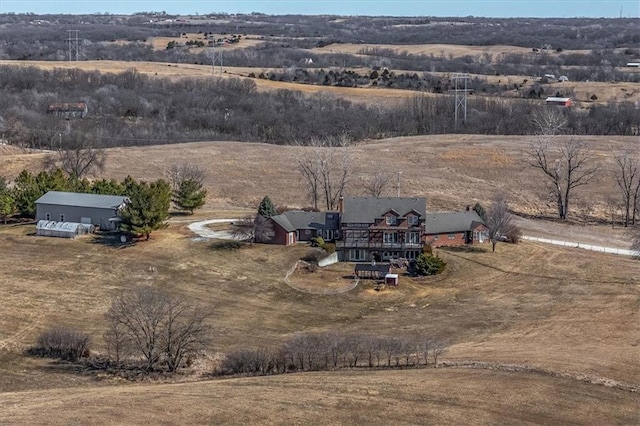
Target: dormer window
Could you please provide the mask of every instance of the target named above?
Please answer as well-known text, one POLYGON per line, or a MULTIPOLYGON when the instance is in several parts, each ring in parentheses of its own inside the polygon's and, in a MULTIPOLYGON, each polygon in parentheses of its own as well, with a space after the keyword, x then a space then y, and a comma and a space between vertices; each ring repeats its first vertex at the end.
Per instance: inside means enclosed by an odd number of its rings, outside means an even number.
POLYGON ((389 225, 395 225, 396 223, 396 217, 392 215, 388 215, 387 217, 386 215, 386 224, 389 225))
POLYGON ((411 216, 408 216, 408 224, 411 225, 417 225, 419 220, 418 216, 413 215, 409 215, 411 216))

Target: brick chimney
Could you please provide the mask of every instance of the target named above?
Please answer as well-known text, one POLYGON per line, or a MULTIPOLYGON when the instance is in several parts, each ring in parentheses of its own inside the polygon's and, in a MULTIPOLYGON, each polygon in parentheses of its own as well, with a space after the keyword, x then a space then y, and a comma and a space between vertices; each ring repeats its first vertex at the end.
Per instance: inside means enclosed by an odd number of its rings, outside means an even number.
POLYGON ((339 197, 338 206, 338 210, 340 214, 342 214, 344 209, 344 197, 342 196, 339 197))

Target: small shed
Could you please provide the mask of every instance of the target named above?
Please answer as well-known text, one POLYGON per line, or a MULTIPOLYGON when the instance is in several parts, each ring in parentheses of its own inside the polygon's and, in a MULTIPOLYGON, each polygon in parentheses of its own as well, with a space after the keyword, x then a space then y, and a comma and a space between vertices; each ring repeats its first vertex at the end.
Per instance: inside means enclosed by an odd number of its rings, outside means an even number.
POLYGON ((399 276, 400 275, 396 274, 389 273, 385 275, 385 283, 386 285, 390 285, 397 286, 399 282, 399 276))
POLYGON ((93 226, 94 225, 70 222, 57 222, 55 221, 39 220, 36 226, 36 235, 43 236, 75 239, 78 236, 85 235, 93 231, 93 226))
POLYGON ((571 98, 561 97, 548 97, 545 102, 548 105, 553 105, 569 107, 573 104, 571 98))
POLYGON ((389 273, 391 268, 390 264, 356 264, 354 274, 361 278, 383 279, 389 273))

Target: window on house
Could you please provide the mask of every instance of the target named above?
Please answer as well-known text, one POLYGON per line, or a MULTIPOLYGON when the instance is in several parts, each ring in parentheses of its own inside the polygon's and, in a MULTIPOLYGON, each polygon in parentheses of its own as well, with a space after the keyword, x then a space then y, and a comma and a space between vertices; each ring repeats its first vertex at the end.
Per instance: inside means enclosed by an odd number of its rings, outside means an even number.
POLYGON ((385 232, 383 235, 383 239, 384 243, 397 243, 398 241, 398 233, 396 232, 385 232))
POLYGON ((390 216, 386 216, 386 224, 389 225, 395 225, 396 221, 396 217, 391 215, 390 216))
POLYGON ((406 242, 414 244, 419 243, 419 233, 415 232, 411 232, 407 234, 406 235, 406 242))
POLYGON ((413 215, 409 215, 411 216, 408 216, 408 221, 409 225, 417 225, 418 223, 418 216, 413 215))
POLYGON ((304 231, 305 235, 309 235, 311 234, 311 230, 307 229, 305 230, 304 231))
POLYGON ((448 235, 448 239, 455 239, 455 233, 449 233, 448 235))
POLYGON ((46 220, 49 221, 50 219, 50 213, 46 213, 46 220))
POLYGON ((61 214, 60 217, 60 221, 63 222, 65 221, 65 217, 64 214, 61 214))

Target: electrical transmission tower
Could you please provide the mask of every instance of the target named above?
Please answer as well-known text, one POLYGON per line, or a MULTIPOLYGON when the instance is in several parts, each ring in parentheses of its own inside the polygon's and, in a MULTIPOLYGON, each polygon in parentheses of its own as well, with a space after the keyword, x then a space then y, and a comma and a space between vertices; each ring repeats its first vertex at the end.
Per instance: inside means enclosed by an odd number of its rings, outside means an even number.
POLYGON ((470 79, 469 74, 465 74, 457 73, 453 78, 454 85, 455 99, 455 106, 454 110, 455 120, 455 129, 459 128, 458 127, 458 123, 461 110, 463 117, 463 122, 466 123, 467 117, 467 94, 473 90, 468 88, 468 83, 470 79))
POLYGON ((79 61, 79 50, 80 46, 79 39, 79 30, 67 30, 68 35, 67 39, 68 45, 68 61, 79 61))
POLYGON ((221 77, 223 73, 223 44, 218 45, 214 42, 212 49, 212 75, 215 75, 216 64, 219 64, 219 73, 221 77))

